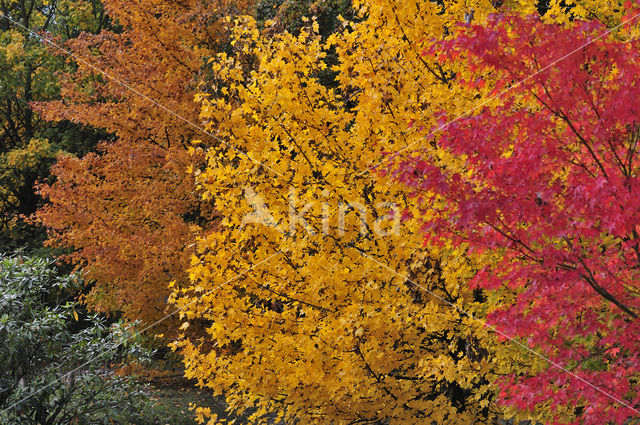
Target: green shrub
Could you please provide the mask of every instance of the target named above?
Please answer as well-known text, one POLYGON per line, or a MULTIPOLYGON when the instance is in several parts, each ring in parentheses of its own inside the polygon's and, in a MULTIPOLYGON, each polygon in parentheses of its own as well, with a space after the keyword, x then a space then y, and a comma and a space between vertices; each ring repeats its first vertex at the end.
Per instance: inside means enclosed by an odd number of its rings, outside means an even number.
POLYGON ((119 324, 109 326, 103 319, 93 316, 79 318, 76 311, 77 305, 68 298, 73 288, 77 286, 77 276, 71 275, 60 276, 50 260, 34 258, 0 256, 0 424, 38 424, 42 425, 75 424, 112 424, 141 423, 137 420, 147 408, 147 397, 143 387, 136 384, 133 377, 121 376, 114 372, 114 366, 131 361, 145 361, 148 353, 140 347, 138 336, 129 327, 119 324))

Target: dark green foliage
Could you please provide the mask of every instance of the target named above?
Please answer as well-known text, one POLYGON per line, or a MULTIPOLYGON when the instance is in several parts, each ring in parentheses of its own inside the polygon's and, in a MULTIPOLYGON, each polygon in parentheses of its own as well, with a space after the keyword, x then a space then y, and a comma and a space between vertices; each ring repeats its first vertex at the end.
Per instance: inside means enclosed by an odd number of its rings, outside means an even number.
POLYGON ((106 322, 96 317, 78 317, 75 303, 68 301, 67 294, 79 284, 75 275, 60 276, 49 260, 16 256, 0 258, 0 373, 0 424, 85 424, 142 423, 137 420, 147 411, 147 395, 131 376, 120 376, 114 372, 114 366, 132 361, 142 362, 148 359, 148 353, 141 348, 138 337, 128 328, 119 324, 108 326, 106 322))

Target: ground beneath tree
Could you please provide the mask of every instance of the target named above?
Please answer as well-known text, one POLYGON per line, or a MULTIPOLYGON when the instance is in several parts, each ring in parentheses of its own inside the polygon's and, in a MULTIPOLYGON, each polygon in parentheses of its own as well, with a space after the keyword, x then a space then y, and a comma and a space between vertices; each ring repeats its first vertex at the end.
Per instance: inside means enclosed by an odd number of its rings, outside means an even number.
POLYGON ((178 384, 159 384, 155 383, 150 385, 150 398, 154 405, 153 412, 153 417, 162 419, 155 419, 154 423, 158 425, 194 425, 196 424, 194 411, 190 410, 190 405, 195 404, 199 406, 211 408, 212 413, 217 414, 219 418, 227 418, 230 416, 225 412, 226 406, 223 398, 215 397, 207 392, 191 386, 178 384))
MULTIPOLYGON (((247 415, 238 416, 227 412, 224 398, 214 396, 205 390, 201 390, 185 380, 179 379, 166 381, 149 382, 150 398, 153 404, 153 409, 150 413, 145 424, 164 425, 193 425, 198 424, 195 420, 195 414, 189 407, 194 404, 201 407, 209 407, 212 413, 217 415, 219 419, 235 419, 235 425, 241 425, 247 423, 245 419, 247 415)), ((274 415, 270 415, 270 424, 283 424, 277 422, 274 415)))

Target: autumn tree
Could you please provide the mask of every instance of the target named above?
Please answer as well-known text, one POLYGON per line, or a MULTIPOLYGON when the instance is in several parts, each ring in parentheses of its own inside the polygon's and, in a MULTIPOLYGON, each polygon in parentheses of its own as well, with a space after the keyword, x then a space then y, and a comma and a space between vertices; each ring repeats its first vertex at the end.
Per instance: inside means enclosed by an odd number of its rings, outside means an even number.
POLYGON ((150 323, 164 316, 170 280, 184 281, 192 249, 193 232, 203 223, 209 222, 215 217, 199 200, 193 181, 186 173, 187 166, 199 160, 187 154, 187 146, 196 135, 205 136, 207 143, 215 143, 215 137, 204 134, 198 125, 200 114, 193 102, 198 82, 207 71, 204 59, 223 47, 226 37, 218 22, 221 16, 245 10, 246 4, 242 2, 191 1, 187 2, 159 1, 130 2, 115 0, 104 2, 106 11, 118 25, 118 31, 103 31, 98 34, 85 33, 66 45, 75 57, 65 57, 77 67, 62 74, 62 96, 61 100, 37 104, 37 108, 48 121, 67 120, 104 129, 115 137, 99 146, 98 150, 81 158, 68 155, 61 156, 53 169, 56 183, 41 187, 41 193, 50 203, 38 212, 38 219, 51 230, 49 244, 74 249, 67 258, 83 269, 94 284, 86 298, 90 307, 103 312, 122 311, 128 318, 150 323))
MULTIPOLYGON (((613 33, 599 21, 576 21, 569 25, 544 24, 537 16, 518 17, 510 14, 493 16, 488 26, 474 26, 425 54, 438 56, 443 63, 464 61, 467 71, 457 83, 476 89, 487 82, 477 77, 491 72, 497 79, 491 90, 504 93, 469 116, 453 122, 406 158, 398 159, 391 171, 410 188, 423 209, 424 230, 431 242, 449 244, 452 239, 477 251, 498 253, 500 260, 476 273, 472 283, 488 291, 494 302, 490 320, 496 327, 536 349, 553 363, 524 355, 508 343, 497 350, 496 358, 519 359, 511 363, 501 362, 507 375, 500 380, 500 401, 527 417, 546 423, 605 424, 637 424, 640 406, 638 384, 640 315, 638 252, 638 157, 640 99, 637 22, 629 19, 639 12, 627 9, 626 24, 613 33), (461 160, 455 169, 430 153, 434 146, 461 160), (434 213, 433 202, 443 207, 434 213)), ((456 117, 443 113, 442 124, 456 117)))
MULTIPOLYGON (((454 3, 444 13, 435 3, 416 1, 399 5, 381 1, 361 5, 360 14, 365 20, 323 43, 312 20, 298 36, 285 32, 272 38, 260 34, 253 19, 245 18, 234 27, 233 52, 220 54, 211 60, 212 79, 202 96, 202 116, 225 143, 213 148, 194 146, 194 153, 207 149, 207 167, 195 171, 203 196, 223 217, 219 228, 201 237, 191 271, 191 285, 177 285, 172 301, 182 310, 183 330, 195 322, 209 322, 205 339, 182 337, 175 345, 185 357, 186 375, 227 398, 230 408, 241 411, 257 403, 256 422, 267 421, 266 412, 277 412, 289 422, 295 419, 308 423, 428 423, 432 421, 456 424, 483 423, 498 413, 493 406, 486 330, 452 305, 475 312, 479 300, 463 286, 475 265, 456 248, 433 251, 422 247, 422 237, 405 223, 400 229, 399 211, 409 207, 398 186, 388 186, 366 171, 383 150, 402 147, 409 117, 404 114, 413 99, 416 113, 446 90, 440 74, 421 59, 419 41, 443 33, 445 25, 456 25, 463 7, 454 3), (339 54, 337 88, 329 88, 318 81, 331 48, 339 54)), ((493 10, 490 4, 478 15, 493 10)))

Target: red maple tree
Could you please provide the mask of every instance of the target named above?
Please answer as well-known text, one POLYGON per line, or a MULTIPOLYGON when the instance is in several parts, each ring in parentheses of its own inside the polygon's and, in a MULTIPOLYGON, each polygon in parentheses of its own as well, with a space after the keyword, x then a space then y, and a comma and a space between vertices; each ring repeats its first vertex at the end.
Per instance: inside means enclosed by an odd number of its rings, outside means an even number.
POLYGON ((638 155, 640 129, 640 41, 622 39, 597 22, 575 22, 568 27, 543 23, 538 16, 520 17, 504 14, 493 16, 487 26, 469 26, 460 36, 429 53, 444 61, 467 61, 470 77, 460 75, 457 80, 471 89, 485 83, 481 76, 490 73, 497 81, 493 94, 502 96, 470 115, 446 125, 453 117, 442 116, 443 130, 408 157, 397 159, 390 171, 411 188, 416 200, 431 210, 434 201, 444 199, 447 206, 423 223, 426 236, 435 242, 453 239, 477 251, 502 252, 501 261, 478 272, 473 283, 496 293, 510 294, 508 304, 496 307, 488 319, 505 334, 516 337, 571 373, 549 363, 543 370, 515 370, 501 381, 501 401, 522 409, 548 408, 555 423, 621 424, 638 415, 640 404, 638 373, 640 361, 640 159, 638 155), (427 153, 435 145, 459 159, 456 166, 427 153))

